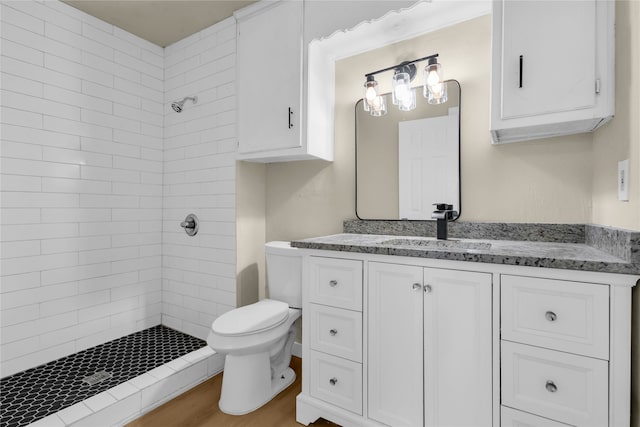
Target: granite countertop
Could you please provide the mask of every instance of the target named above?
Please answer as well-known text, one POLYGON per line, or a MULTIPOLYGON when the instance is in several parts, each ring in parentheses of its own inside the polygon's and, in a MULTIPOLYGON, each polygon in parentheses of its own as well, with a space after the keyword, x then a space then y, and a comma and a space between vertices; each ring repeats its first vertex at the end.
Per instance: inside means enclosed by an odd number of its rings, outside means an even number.
POLYGON ((401 256, 417 257, 461 261, 525 266, 631 274, 640 274, 640 263, 634 262, 636 257, 627 259, 614 255, 594 246, 583 243, 566 243, 554 241, 534 241, 451 238, 445 241, 439 241, 434 238, 411 236, 403 236, 396 234, 359 234, 346 233, 293 241, 292 246, 302 248, 401 256))

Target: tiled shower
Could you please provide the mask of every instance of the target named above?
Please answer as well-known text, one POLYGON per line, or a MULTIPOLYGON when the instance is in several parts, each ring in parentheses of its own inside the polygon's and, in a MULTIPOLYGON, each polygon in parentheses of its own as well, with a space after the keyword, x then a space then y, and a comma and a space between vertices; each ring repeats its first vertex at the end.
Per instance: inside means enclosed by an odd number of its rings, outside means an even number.
POLYGON ((52 1, 3 1, 1 7, 2 35, 1 90, 1 282, 1 378, 135 332, 161 324, 204 340, 213 319, 236 305, 235 206, 235 21, 230 18, 163 49, 60 2, 52 1), (179 224, 188 213, 195 213, 201 221, 199 235, 187 237, 179 224), (198 95, 198 104, 187 105, 180 115, 169 107, 172 100, 198 95))

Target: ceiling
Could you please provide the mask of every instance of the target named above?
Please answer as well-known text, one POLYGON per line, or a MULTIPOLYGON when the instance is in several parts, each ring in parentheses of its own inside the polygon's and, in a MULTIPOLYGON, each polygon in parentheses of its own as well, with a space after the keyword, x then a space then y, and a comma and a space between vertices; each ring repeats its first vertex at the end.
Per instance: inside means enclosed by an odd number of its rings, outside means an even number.
POLYGON ((138 36, 162 47, 169 45, 231 16, 233 12, 255 2, 255 0, 206 0, 202 1, 190 0, 87 0, 61 0, 64 2, 91 15, 138 36))

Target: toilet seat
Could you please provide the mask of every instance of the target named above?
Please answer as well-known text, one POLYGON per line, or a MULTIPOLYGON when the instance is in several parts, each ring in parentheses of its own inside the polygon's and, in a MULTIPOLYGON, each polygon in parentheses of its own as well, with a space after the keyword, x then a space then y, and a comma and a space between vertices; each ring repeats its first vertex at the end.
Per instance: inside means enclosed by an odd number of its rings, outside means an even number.
POLYGON ((224 336, 240 336, 252 334, 269 329, 273 328, 283 323, 287 320, 289 313, 289 305, 284 302, 269 299, 265 299, 256 303, 241 307, 230 311, 217 318, 213 323, 212 327, 212 331, 217 334, 224 336))

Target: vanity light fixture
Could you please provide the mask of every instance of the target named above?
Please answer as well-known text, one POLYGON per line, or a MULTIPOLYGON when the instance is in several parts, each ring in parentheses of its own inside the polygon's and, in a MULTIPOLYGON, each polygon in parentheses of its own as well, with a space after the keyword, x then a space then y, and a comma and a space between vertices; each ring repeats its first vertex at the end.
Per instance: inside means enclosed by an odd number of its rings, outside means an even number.
POLYGON ((405 61, 399 64, 369 73, 365 74, 366 80, 364 86, 364 110, 369 112, 373 116, 383 116, 386 112, 386 100, 384 96, 379 94, 377 82, 374 75, 388 71, 395 70, 392 79, 392 103, 402 111, 410 111, 416 108, 416 90, 410 86, 417 73, 416 63, 428 60, 428 64, 423 73, 425 81, 423 93, 429 104, 443 104, 447 99, 446 84, 443 83, 441 66, 437 61, 438 53, 410 61, 405 61))

